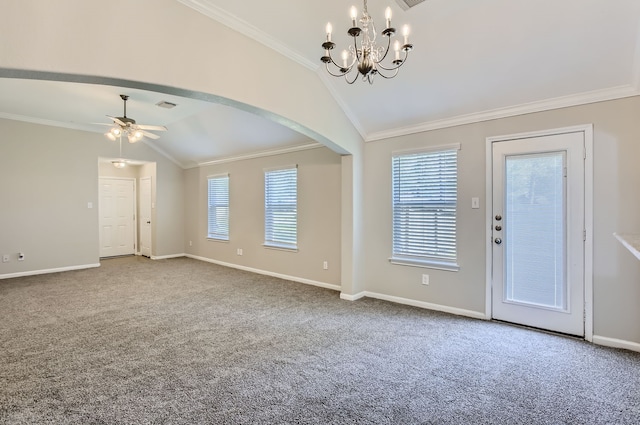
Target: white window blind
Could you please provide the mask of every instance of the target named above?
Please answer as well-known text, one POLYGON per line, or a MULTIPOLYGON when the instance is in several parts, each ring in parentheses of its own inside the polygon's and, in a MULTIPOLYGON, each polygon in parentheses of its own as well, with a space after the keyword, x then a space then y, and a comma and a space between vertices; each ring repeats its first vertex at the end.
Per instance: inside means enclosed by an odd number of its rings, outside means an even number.
POLYGON ((393 195, 393 251, 391 261, 403 264, 429 265, 450 265, 456 267, 456 220, 457 198, 457 148, 443 150, 395 155, 392 160, 393 195))
POLYGON ((297 249, 297 167, 265 171, 265 245, 275 247, 293 249, 297 249))
POLYGON ((229 175, 222 175, 220 176, 213 176, 208 178, 208 238, 224 240, 229 240, 229 175))

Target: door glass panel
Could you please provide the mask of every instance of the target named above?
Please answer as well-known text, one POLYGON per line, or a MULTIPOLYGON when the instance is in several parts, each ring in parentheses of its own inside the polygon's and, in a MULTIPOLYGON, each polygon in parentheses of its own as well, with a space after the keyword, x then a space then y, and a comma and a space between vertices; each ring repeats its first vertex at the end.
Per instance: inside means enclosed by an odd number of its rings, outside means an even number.
POLYGON ((505 270, 504 301, 508 302, 529 304, 554 309, 567 310, 567 295, 565 265, 566 252, 565 235, 565 208, 564 201, 565 182, 564 174, 566 153, 563 151, 539 154, 507 156, 505 167, 505 219, 504 228, 506 241, 505 246, 505 270))

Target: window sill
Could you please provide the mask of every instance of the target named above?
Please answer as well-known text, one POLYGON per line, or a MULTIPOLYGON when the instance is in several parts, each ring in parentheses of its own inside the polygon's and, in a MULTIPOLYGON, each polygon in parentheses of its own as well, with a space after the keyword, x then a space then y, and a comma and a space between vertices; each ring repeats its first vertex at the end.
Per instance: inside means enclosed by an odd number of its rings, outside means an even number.
POLYGON ((208 236, 207 239, 208 241, 219 242, 229 242, 229 240, 228 238, 224 239, 225 238, 219 238, 208 236))
POLYGON ((293 252, 298 252, 298 250, 297 246, 283 244, 267 243, 262 244, 265 248, 279 250, 293 252))
POLYGON ((399 257, 390 257, 389 260, 391 264, 409 266, 426 268, 457 272, 461 268, 456 262, 452 262, 424 259, 405 258, 399 257))

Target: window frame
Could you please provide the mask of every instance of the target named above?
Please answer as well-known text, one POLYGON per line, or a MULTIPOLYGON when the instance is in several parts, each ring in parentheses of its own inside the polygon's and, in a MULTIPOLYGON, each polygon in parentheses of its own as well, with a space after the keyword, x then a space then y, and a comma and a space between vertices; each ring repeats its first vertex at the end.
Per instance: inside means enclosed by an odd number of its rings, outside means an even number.
MULTIPOLYGON (((294 251, 298 250, 298 165, 264 168, 264 241, 263 246, 267 248, 294 251), (293 182, 293 193, 286 192, 287 187, 271 187, 270 183, 275 183, 269 178, 277 173, 285 173, 294 171, 295 178, 293 182), (276 212, 285 213, 280 218, 285 221, 289 220, 286 214, 293 212, 293 223, 289 222, 285 224, 293 225, 293 238, 287 236, 287 231, 280 232, 276 230, 274 235, 274 224, 273 219, 276 212), (289 199, 281 199, 279 203, 278 200, 273 198, 279 194, 272 192, 275 190, 285 191, 289 196, 289 199)), ((291 186, 291 181, 287 182, 280 182, 287 186, 291 186)))
POLYGON ((230 204, 229 200, 230 196, 230 176, 228 172, 223 174, 219 174, 207 176, 207 239, 209 240, 229 242, 230 238, 230 204), (218 223, 219 227, 226 228, 226 232, 211 232, 212 228, 212 224, 211 220, 212 216, 211 208, 226 208, 226 215, 225 222, 221 227, 218 223), (226 180, 226 192, 221 195, 226 195, 226 199, 222 199, 223 202, 215 202, 212 206, 212 187, 211 185, 212 181, 218 181, 221 180, 226 180))
MULTIPOLYGON (((391 161, 391 207, 392 221, 391 231, 392 243, 390 263, 400 265, 429 268, 450 271, 458 271, 458 243, 457 239, 458 223, 458 187, 459 177, 458 168, 460 144, 449 144, 426 148, 397 151, 392 152, 391 161), (444 164, 447 168, 455 170, 455 181, 444 183, 448 186, 441 189, 447 193, 440 199, 439 205, 423 202, 418 204, 426 209, 441 212, 442 209, 453 209, 453 237, 443 237, 441 244, 444 245, 453 243, 453 254, 437 255, 437 253, 428 255, 424 254, 412 255, 407 253, 407 249, 399 249, 396 245, 396 236, 400 225, 398 215, 398 207, 396 199, 399 195, 397 191, 397 174, 401 171, 396 169, 398 158, 420 155, 436 155, 455 152, 453 164, 444 164), (454 203, 451 202, 451 183, 455 188, 454 203)), ((452 220, 444 218, 442 222, 447 222, 450 228, 452 220)), ((420 238, 424 236, 413 232, 414 237, 420 238)), ((438 246, 437 242, 431 245, 438 246)), ((414 200, 411 205, 416 205, 414 200)), ((434 168, 433 171, 441 171, 434 168)), ((421 183, 414 180, 413 183, 421 183)), ((436 218, 434 224, 438 224, 436 218)))

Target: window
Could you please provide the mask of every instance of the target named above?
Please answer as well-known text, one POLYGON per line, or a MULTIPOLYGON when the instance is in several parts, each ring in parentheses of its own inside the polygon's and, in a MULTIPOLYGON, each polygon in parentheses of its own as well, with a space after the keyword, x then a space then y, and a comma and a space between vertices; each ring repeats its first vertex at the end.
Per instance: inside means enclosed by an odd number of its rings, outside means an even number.
POLYGON ((394 155, 392 159, 393 243, 392 263, 438 268, 449 270, 459 270, 456 261, 457 158, 458 144, 454 147, 447 147, 434 151, 413 152, 394 155))
POLYGON ((297 166, 282 169, 270 170, 265 171, 265 246, 288 249, 297 249, 297 166))
POLYGON ((229 176, 225 174, 226 175, 212 176, 208 178, 208 239, 229 240, 229 176))

